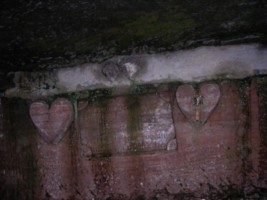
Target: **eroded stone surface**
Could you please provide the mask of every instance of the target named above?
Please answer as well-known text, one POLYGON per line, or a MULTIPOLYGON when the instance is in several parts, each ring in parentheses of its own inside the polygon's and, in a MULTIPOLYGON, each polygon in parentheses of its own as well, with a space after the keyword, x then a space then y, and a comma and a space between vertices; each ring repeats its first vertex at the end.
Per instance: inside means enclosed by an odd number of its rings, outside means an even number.
MULTIPOLYGON (((203 126, 195 129, 180 110, 175 99, 175 91, 158 95, 140 95, 137 99, 132 97, 126 101, 124 97, 116 97, 109 99, 104 105, 91 105, 80 112, 80 125, 82 137, 81 152, 88 150, 88 154, 81 157, 81 168, 86 169, 81 175, 80 179, 84 194, 92 195, 85 186, 87 182, 98 197, 103 198, 107 196, 116 198, 120 196, 125 199, 137 199, 142 197, 146 199, 157 196, 161 197, 172 198, 176 195, 188 195, 192 198, 198 198, 210 195, 215 199, 220 192, 230 187, 235 192, 239 191, 242 184, 248 180, 243 173, 243 163, 250 163, 250 157, 243 153, 247 147, 248 133, 244 126, 248 119, 243 111, 242 100, 248 88, 244 87, 241 93, 237 84, 223 81, 220 85, 221 99, 217 106, 218 112, 214 112, 203 126), (147 144, 153 145, 153 154, 148 154, 142 149, 135 148, 136 137, 119 138, 115 141, 101 144, 107 144, 105 153, 93 155, 93 148, 86 149, 86 145, 92 140, 92 134, 96 134, 100 138, 93 140, 93 145, 101 140, 101 131, 105 130, 108 135, 102 134, 102 143, 110 136, 129 131, 126 122, 130 119, 132 130, 140 130, 142 134, 153 136, 153 128, 146 133, 142 133, 142 128, 148 122, 152 122, 156 113, 163 116, 170 112, 166 109, 155 109, 155 105, 165 104, 164 100, 171 103, 172 118, 171 120, 175 128, 175 145, 171 139, 167 145, 167 149, 176 151, 164 151, 152 144, 156 141, 150 140, 147 144), (135 152, 131 154, 126 153, 118 156, 112 148, 127 146, 132 140, 135 152), (141 125, 135 125, 136 113, 140 113, 141 125), (135 113, 128 116, 134 109, 135 113), (173 101, 168 101, 173 98, 173 101)), ((162 131, 168 130, 168 126, 154 126, 162 131)), ((203 85, 202 93, 209 88, 214 89, 211 85, 203 85)), ((217 91, 218 85, 216 85, 214 90, 217 91)), ((158 138, 165 138, 161 134, 158 138)), ((159 125, 159 121, 154 122, 159 125)))
POLYGON ((57 143, 63 138, 65 133, 69 126, 73 118, 73 108, 71 103, 67 99, 59 98, 52 103, 50 109, 47 103, 43 102, 35 102, 31 104, 30 109, 30 115, 32 119, 33 122, 38 129, 40 134, 47 142, 52 143, 57 143))
POLYGON ((236 45, 216 47, 200 47, 195 49, 178 51, 170 53, 133 55, 127 56, 118 56, 101 63, 89 63, 82 65, 77 65, 73 67, 54 70, 53 73, 48 72, 43 74, 49 74, 49 76, 45 75, 39 77, 40 73, 16 73, 17 76, 15 82, 16 87, 5 91, 5 96, 10 97, 34 98, 72 92, 77 92, 82 90, 121 87, 126 87, 130 88, 136 85, 149 84, 154 84, 179 81, 184 82, 197 82, 206 81, 212 79, 222 78, 231 79, 241 79, 250 76, 267 74, 267 49, 257 44, 248 44, 246 45, 236 45))
POLYGON ((200 183, 204 186, 202 191, 206 190, 204 185, 208 183, 216 187, 222 188, 224 184, 241 185, 243 178, 240 173, 242 170, 242 158, 243 144, 242 137, 247 134, 244 125, 247 119, 245 115, 242 111, 241 99, 238 93, 238 87, 237 85, 225 82, 220 84, 221 92, 221 99, 217 106, 216 110, 205 124, 197 129, 191 125, 186 116, 181 111, 176 103, 173 111, 178 144, 179 142, 179 160, 184 160, 179 163, 179 179, 182 180, 184 186, 186 182, 190 188, 198 188, 200 183))
POLYGON ((131 95, 127 97, 119 97, 108 100, 97 105, 90 105, 85 109, 80 112, 80 118, 81 137, 84 150, 86 155, 96 154, 139 154, 143 152, 166 151, 168 144, 172 139, 174 144, 170 144, 168 150, 175 150, 175 134, 172 117, 170 101, 170 97, 168 93, 161 93, 161 95, 149 95, 139 96, 131 95))
POLYGON ((36 153, 36 162, 38 171, 38 175, 39 179, 35 189, 36 195, 35 199, 49 199, 53 200, 64 199, 70 199, 75 192, 75 182, 74 171, 76 168, 75 158, 73 156, 74 149, 70 148, 71 142, 70 137, 63 137, 59 144, 54 145, 46 142, 39 136, 36 141, 37 142, 38 150, 36 153))
POLYGON ((32 71, 77 65, 89 62, 100 62, 116 55, 126 55, 141 53, 154 53, 189 48, 206 45, 218 45, 255 42, 266 42, 266 1, 260 0, 226 0, 222 2, 201 0, 197 1, 167 1, 159 0, 155 1, 109 0, 104 1, 94 0, 87 1, 79 0, 71 0, 67 2, 49 1, 29 1, 21 2, 6 0, 2 0, 0 13, 2 21, 0 26, 1 52, 0 58, 1 70, 7 71, 26 70, 32 71))
POLYGON ((187 117, 190 122, 194 124, 198 123, 203 124, 206 122, 218 103, 220 95, 220 90, 218 85, 214 84, 202 84, 204 85, 200 85, 200 88, 197 92, 192 85, 184 85, 179 87, 176 92, 176 97, 179 107, 184 115, 187 117))
MULTIPOLYGON (((266 77, 258 77, 240 81, 236 80, 229 81, 225 80, 216 82, 220 88, 220 99, 216 107, 216 111, 209 116, 209 120, 202 126, 196 129, 181 111, 176 100, 176 89, 179 84, 149 93, 112 97, 88 103, 82 102, 77 118, 79 126, 69 129, 71 137, 66 137, 57 145, 48 144, 42 138, 37 135, 32 123, 25 114, 28 110, 28 105, 23 101, 6 99, 2 102, 4 115, 8 119, 4 121, 4 137, 0 139, 0 154, 5 162, 0 162, 1 197, 8 199, 15 196, 20 199, 94 199, 182 199, 233 199, 237 197, 245 199, 266 199, 266 136, 265 132, 266 116, 266 77), (113 140, 119 131, 144 133, 144 124, 155 122, 150 132, 155 134, 158 138, 165 137, 158 132, 167 131, 172 124, 174 128, 175 138, 175 145, 173 145, 173 139, 167 142, 167 150, 157 149, 152 140, 147 142, 149 147, 153 147, 153 151, 149 153, 140 149, 135 153, 116 154, 111 151, 126 143, 120 141, 121 137, 111 141, 109 135, 113 140), (107 149, 98 154, 93 154, 94 150, 88 145, 95 137, 94 143, 107 144, 107 149), (141 119, 140 124, 136 126, 135 121, 138 115, 141 119), (161 121, 155 116, 161 116, 161 121)), ((126 141, 136 141, 136 138, 132 137, 126 141)), ((146 128, 145 135, 149 132, 146 128)))

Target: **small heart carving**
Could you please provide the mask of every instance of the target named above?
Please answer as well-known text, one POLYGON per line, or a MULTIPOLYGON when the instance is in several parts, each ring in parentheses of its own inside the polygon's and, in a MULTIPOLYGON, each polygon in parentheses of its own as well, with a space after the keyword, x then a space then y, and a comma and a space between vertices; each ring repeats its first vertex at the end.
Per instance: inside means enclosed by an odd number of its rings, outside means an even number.
POLYGON ((205 85, 201 85, 199 90, 198 91, 194 89, 192 85, 183 85, 178 88, 176 92, 176 98, 180 109, 190 122, 194 123, 199 122, 197 123, 203 124, 207 121, 209 117, 214 110, 218 103, 220 96, 220 90, 218 85, 216 84, 203 84, 205 85))
POLYGON ((52 104, 50 108, 50 110, 48 104, 42 101, 35 102, 31 104, 30 109, 30 115, 33 122, 39 131, 40 135, 49 143, 57 144, 63 137, 65 132, 66 132, 72 121, 73 117, 73 107, 71 103, 71 102, 66 99, 62 98, 57 98, 52 104))

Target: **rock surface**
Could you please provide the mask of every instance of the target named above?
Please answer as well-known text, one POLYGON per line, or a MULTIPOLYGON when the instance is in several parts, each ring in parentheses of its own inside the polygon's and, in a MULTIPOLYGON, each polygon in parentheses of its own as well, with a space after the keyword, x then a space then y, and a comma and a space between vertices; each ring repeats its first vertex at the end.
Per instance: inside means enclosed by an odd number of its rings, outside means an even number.
POLYGON ((79 0, 57 1, 50 0, 44 1, 2 0, 0 4, 1 9, 0 14, 1 18, 0 29, 0 59, 1 71, 5 73, 12 71, 29 71, 71 66, 90 62, 99 63, 116 55, 123 55, 164 52, 206 45, 220 45, 255 42, 266 43, 267 17, 267 2, 260 0, 242 0, 208 1, 204 0, 190 1, 159 0, 155 1, 129 0, 93 0, 89 1, 79 0))
MULTIPOLYGON (((71 199, 75 200, 86 199, 143 200, 160 199, 265 199, 267 186, 266 143, 267 131, 266 127, 267 117, 266 113, 267 105, 267 77, 255 77, 241 80, 222 80, 210 83, 216 84, 220 89, 220 97, 217 105, 203 126, 194 127, 182 112, 176 101, 176 92, 181 83, 171 83, 166 87, 150 89, 140 88, 133 94, 106 97, 100 96, 95 102, 90 98, 85 98, 78 100, 79 108, 77 118, 67 131, 68 135, 57 145, 47 143, 40 137, 29 116, 29 101, 20 99, 3 99, 0 122, 4 124, 0 130, 0 155, 3 160, 0 164, 0 196, 4 199, 34 200, 39 199, 71 199)), ((203 83, 194 85, 199 88, 203 83)))
POLYGON ((33 102, 30 107, 30 115, 33 122, 37 128, 40 134, 46 142, 55 144, 59 142, 64 136, 72 121, 74 116, 73 107, 71 103, 71 102, 66 99, 62 98, 59 98, 52 102, 50 109, 49 106, 46 102, 33 102))
POLYGON ((100 89, 104 89, 117 90, 117 92, 123 91, 123 87, 131 90, 139 85, 152 84, 157 84, 180 81, 181 82, 198 82, 216 79, 242 79, 251 76, 261 76, 267 74, 267 49, 258 44, 247 44, 245 45, 231 45, 216 47, 200 47, 188 50, 182 50, 170 53, 149 54, 124 56, 118 56, 108 60, 100 64, 92 63, 54 70, 53 72, 17 72, 14 79, 16 87, 6 90, 5 95, 7 97, 38 98, 42 98, 53 95, 68 93, 72 93, 89 90, 100 89))

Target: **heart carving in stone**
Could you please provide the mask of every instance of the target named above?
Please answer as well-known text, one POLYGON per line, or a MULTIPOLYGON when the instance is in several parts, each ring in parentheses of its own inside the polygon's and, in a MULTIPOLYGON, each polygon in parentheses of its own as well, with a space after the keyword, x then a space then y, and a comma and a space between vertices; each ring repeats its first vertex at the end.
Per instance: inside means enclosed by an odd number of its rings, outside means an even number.
POLYGON ((176 97, 179 107, 182 112, 187 118, 191 123, 195 123, 202 124, 206 123, 206 122, 211 114, 214 110, 218 103, 220 96, 220 89, 218 85, 217 84, 213 84, 209 83, 211 84, 204 84, 199 86, 201 87, 197 90, 191 85, 183 85, 178 88, 176 92, 176 97))
POLYGON ((42 101, 35 102, 31 104, 30 109, 30 115, 33 122, 39 131, 40 135, 49 143, 57 144, 63 138, 65 133, 70 125, 73 119, 73 107, 70 101, 66 99, 62 98, 58 98, 52 103, 50 109, 48 104, 42 101))

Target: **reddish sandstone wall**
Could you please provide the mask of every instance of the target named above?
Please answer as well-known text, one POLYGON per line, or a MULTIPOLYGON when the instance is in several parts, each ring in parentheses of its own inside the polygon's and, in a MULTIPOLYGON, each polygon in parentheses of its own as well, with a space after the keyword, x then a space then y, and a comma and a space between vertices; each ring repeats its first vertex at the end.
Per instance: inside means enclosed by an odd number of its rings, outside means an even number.
POLYGON ((217 105, 204 125, 190 123, 188 119, 181 111, 176 99, 176 90, 180 83, 167 85, 161 88, 146 90, 145 92, 122 96, 113 96, 102 98, 92 102, 88 99, 79 100, 78 113, 62 141, 58 144, 48 144, 38 133, 29 116, 29 108, 30 102, 16 99, 3 99, 3 117, 0 122, 4 124, 0 142, 0 154, 1 158, 0 169, 0 179, 1 183, 0 196, 4 199, 151 199, 191 199, 203 197, 207 199, 240 197, 263 198, 267 189, 266 165, 267 149, 266 140, 267 110, 267 83, 266 78, 255 78, 237 81, 217 81, 220 91, 220 97, 217 105))

